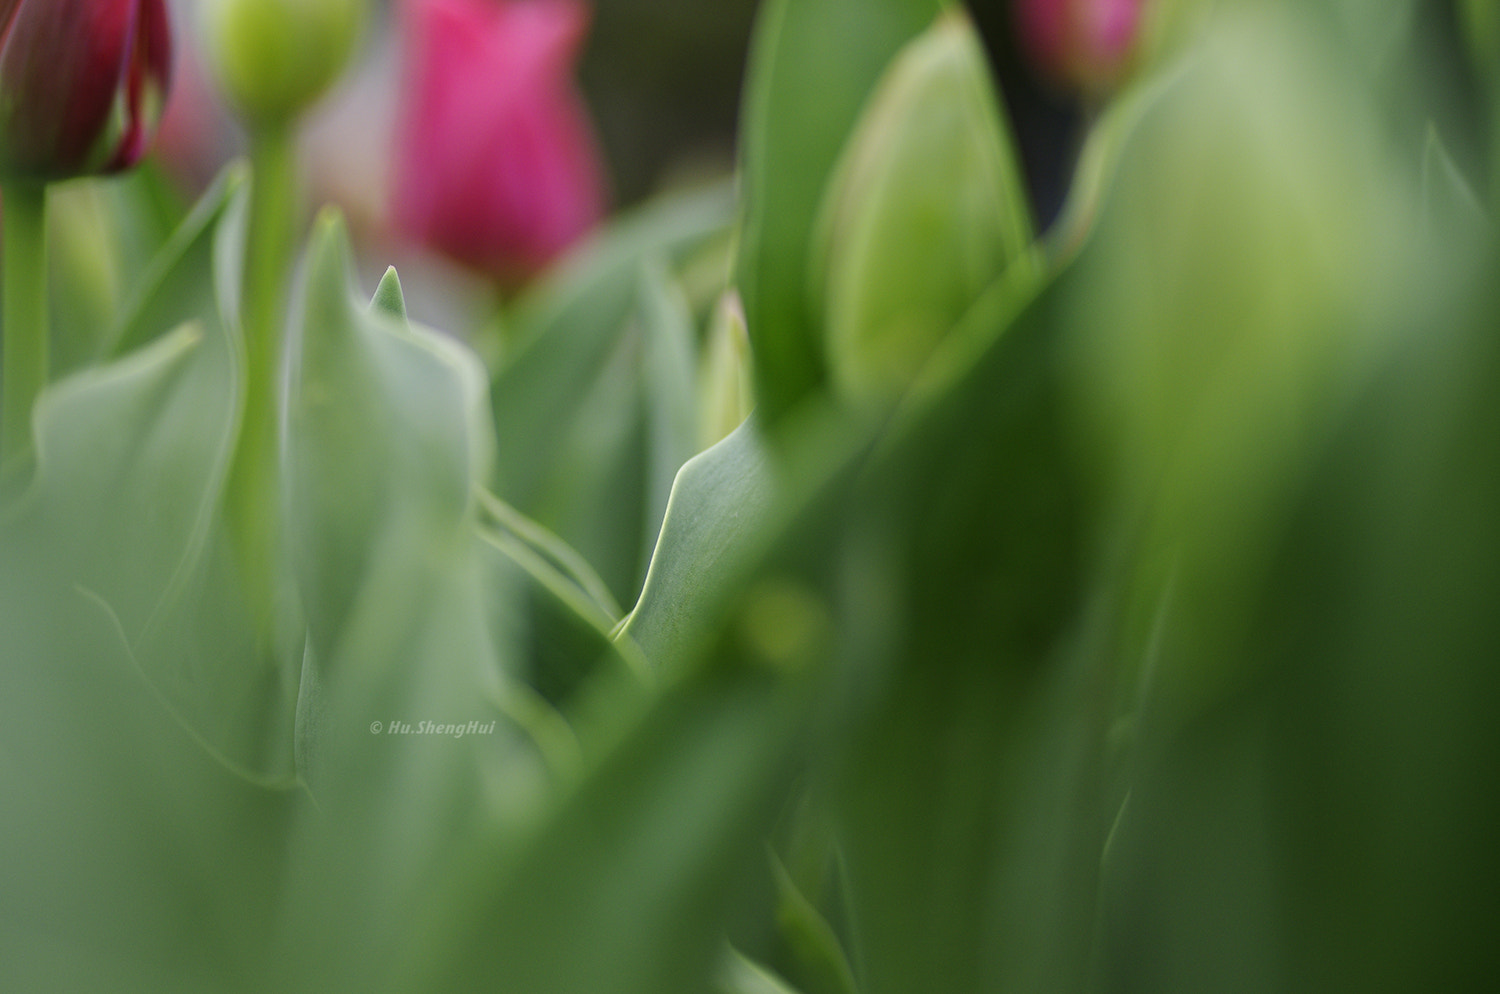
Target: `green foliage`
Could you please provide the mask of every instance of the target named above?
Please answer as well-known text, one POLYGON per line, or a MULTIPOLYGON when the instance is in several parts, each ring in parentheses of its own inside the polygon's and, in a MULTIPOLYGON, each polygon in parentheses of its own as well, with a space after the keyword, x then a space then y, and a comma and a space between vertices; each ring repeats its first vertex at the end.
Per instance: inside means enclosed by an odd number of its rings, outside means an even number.
POLYGON ((891 994, 901 992, 1477 989, 1495 974, 1496 697, 1500 384, 1493 213, 1466 140, 1451 154, 1438 123, 1416 144, 1381 96, 1408 71, 1369 16, 1341 3, 1197 5, 1152 70, 1095 122, 1063 224, 1034 243, 999 102, 967 21, 934 3, 770 2, 764 6, 747 92, 742 202, 725 187, 667 198, 611 225, 591 247, 508 308, 495 369, 455 339, 411 321, 394 269, 369 294, 337 214, 318 217, 298 273, 275 431, 247 423, 246 177, 235 167, 172 228, 146 185, 78 194, 58 216, 59 335, 68 357, 35 408, 36 452, 6 464, 0 507, 0 979, 6 990, 891 994), (259 506, 276 544, 247 552, 233 537, 236 456, 254 428, 273 439, 278 488, 259 506), (98 214, 153 255, 81 242, 80 220, 98 214))
POLYGON ((774 424, 799 401, 821 387, 827 373, 815 316, 809 312, 807 276, 816 216, 838 156, 877 80, 899 48, 929 25, 941 5, 935 0, 874 0, 856 5, 833 0, 769 0, 759 14, 745 94, 742 157, 744 209, 737 277, 757 358, 757 390, 766 420, 774 424))

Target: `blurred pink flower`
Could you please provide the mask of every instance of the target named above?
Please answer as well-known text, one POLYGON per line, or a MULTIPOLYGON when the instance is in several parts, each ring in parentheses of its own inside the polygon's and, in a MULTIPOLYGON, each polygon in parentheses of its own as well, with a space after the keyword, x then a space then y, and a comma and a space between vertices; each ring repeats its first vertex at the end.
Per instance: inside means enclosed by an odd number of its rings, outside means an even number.
POLYGON ((583 105, 572 79, 572 71, 591 13, 581 0, 402 0, 401 15, 406 44, 405 78, 396 133, 393 219, 400 232, 513 285, 535 273, 592 228, 604 210, 602 169, 583 105))
POLYGON ((1137 37, 1143 0, 1014 0, 1013 8, 1023 47, 1034 63, 1057 83, 1089 96, 1100 96, 1116 85, 1127 68, 1137 37))

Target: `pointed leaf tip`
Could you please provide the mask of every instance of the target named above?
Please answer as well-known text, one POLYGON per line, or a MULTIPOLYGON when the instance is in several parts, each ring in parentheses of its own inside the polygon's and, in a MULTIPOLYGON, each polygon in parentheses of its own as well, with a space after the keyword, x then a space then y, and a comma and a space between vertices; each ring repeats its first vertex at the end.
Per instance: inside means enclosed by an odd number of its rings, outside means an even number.
POLYGON ((394 266, 389 266, 383 276, 371 301, 371 309, 382 311, 404 322, 408 319, 404 300, 404 296, 398 273, 394 266))

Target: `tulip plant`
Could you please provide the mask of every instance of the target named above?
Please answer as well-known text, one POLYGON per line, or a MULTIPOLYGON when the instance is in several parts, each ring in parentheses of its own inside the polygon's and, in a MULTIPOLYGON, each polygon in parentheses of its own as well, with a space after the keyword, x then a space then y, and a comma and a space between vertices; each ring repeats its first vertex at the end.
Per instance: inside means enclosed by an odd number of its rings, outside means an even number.
POLYGON ((1486 0, 974 0, 763 0, 749 54, 735 176, 607 215, 604 174, 573 71, 590 12, 575 0, 200 0, 190 33, 172 38, 164 0, 0 0, 0 185, 4 219, 0 402, 0 991, 485 991, 560 994, 1482 990, 1496 976, 1500 811, 1500 300, 1494 215, 1500 192, 1500 21, 1486 0), (382 28, 403 52, 393 117, 391 234, 366 240, 304 188, 298 141, 307 113, 382 28), (197 38, 249 148, 192 206, 178 206, 146 150, 168 100, 173 51, 197 38), (1081 125, 1061 216, 1034 209, 1018 97, 996 82, 1020 72, 1081 125), (448 256, 499 288, 480 331, 424 325, 422 272, 373 278, 397 238, 448 256))

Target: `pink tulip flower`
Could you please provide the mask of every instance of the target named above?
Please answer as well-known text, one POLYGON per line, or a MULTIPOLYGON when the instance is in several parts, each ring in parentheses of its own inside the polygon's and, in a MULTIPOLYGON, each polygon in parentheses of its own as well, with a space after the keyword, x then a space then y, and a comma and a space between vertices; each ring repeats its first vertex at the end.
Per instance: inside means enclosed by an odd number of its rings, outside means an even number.
POLYGON ((1126 70, 1137 39, 1143 0, 1015 0, 1013 8, 1023 47, 1037 67, 1059 84, 1089 97, 1101 96, 1114 88, 1126 70))
POLYGON ((47 181, 87 174, 112 172, 132 166, 143 154, 162 111, 171 71, 171 40, 164 0, 0 0, 0 175, 47 181))
POLYGON ((572 80, 572 71, 591 13, 581 0, 404 0, 401 10, 407 48, 406 75, 397 130, 393 219, 404 234, 514 286, 539 271, 595 225, 604 210, 602 169, 582 102, 572 80))

